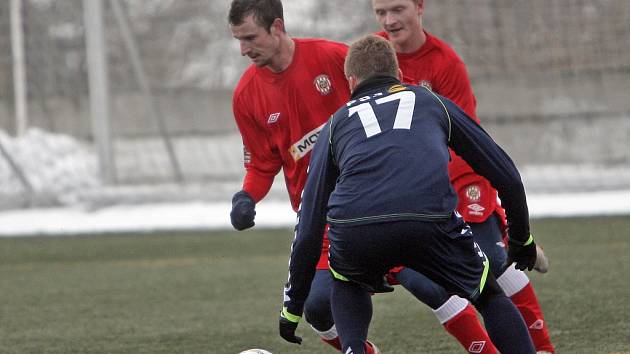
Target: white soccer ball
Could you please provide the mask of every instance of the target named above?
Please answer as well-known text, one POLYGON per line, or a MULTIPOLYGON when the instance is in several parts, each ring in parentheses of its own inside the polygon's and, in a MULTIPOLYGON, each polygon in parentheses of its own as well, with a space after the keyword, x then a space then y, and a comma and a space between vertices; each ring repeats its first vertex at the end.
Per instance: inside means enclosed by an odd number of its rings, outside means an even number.
POLYGON ((248 349, 237 354, 272 354, 272 353, 266 350, 260 349, 248 349))

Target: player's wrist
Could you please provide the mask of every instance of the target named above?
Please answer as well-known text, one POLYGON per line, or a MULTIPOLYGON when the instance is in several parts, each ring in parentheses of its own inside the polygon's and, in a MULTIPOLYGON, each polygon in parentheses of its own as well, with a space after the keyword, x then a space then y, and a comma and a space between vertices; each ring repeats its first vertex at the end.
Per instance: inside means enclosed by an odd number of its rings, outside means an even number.
POLYGON ((255 203, 252 197, 249 193, 244 190, 240 190, 233 195, 232 202, 234 204, 240 201, 247 201, 252 203, 255 204, 255 203))
POLYGON ((526 237, 525 237, 520 240, 516 239, 512 237, 509 237, 509 244, 523 247, 524 246, 528 246, 532 244, 535 244, 533 235, 531 233, 526 237))
POLYGON ((294 314, 290 312, 289 311, 287 307, 286 306, 282 308, 280 315, 283 318, 289 321, 290 322, 297 324, 301 320, 301 316, 299 315, 294 314))

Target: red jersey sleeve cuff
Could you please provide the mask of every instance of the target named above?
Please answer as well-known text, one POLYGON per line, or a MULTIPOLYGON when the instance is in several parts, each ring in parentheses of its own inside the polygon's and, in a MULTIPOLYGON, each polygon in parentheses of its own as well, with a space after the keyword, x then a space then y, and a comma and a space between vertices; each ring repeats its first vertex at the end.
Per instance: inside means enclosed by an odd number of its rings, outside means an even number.
POLYGON ((265 197, 269 191, 273 183, 274 177, 266 177, 258 175, 252 173, 248 173, 245 177, 243 185, 243 190, 247 192, 251 196, 253 200, 257 203, 265 197))

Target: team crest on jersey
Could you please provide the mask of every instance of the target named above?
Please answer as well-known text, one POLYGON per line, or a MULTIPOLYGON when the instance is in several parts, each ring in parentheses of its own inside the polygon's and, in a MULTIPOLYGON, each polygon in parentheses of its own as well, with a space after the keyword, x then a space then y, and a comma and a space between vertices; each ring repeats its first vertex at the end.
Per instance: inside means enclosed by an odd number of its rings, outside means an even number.
POLYGON ((325 74, 321 74, 316 77, 313 82, 315 87, 320 94, 325 96, 329 94, 332 90, 332 85, 329 77, 325 74))
POLYGON ((481 190, 479 186, 475 184, 471 185, 466 188, 466 195, 469 200, 475 202, 479 201, 481 197, 481 190))
POLYGON ((418 85, 426 88, 430 90, 432 90, 432 86, 430 81, 426 80, 421 80, 418 84, 418 85))

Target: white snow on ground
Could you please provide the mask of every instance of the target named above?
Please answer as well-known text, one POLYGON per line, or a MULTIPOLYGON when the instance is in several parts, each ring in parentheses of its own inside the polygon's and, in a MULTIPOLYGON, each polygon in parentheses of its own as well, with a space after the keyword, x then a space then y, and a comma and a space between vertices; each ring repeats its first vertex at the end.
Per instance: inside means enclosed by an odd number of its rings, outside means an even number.
MULTIPOLYGON (((73 208, 36 209, 7 211, 0 213, 0 237, 35 235, 55 236, 62 235, 116 233, 145 233, 158 231, 193 230, 228 230, 232 228, 230 222, 229 215, 231 207, 230 203, 210 203, 193 202, 187 203, 122 206, 109 207, 93 211, 89 211, 73 208)), ((295 223, 295 215, 287 202, 269 202, 263 201, 257 206, 256 228, 277 228, 292 227, 295 223)))
MULTIPOLYGON (((71 205, 79 200, 79 192, 86 189, 98 187, 100 184, 96 157, 88 146, 69 136, 60 134, 53 134, 37 128, 29 128, 24 135, 17 138, 12 137, 0 129, 0 142, 13 161, 18 165, 37 198, 40 202, 47 199, 43 204, 52 204, 71 205)), ((0 197, 6 198, 19 196, 26 190, 3 155, 0 157, 0 197)))
MULTIPOLYGON (((0 237, 32 235, 45 235, 49 236, 82 234, 127 233, 186 230, 232 230, 229 219, 231 193, 239 188, 240 182, 236 180, 224 186, 216 183, 211 186, 204 186, 185 193, 185 188, 174 186, 168 187, 118 186, 116 190, 108 194, 97 175, 97 161, 90 147, 67 136, 31 129, 21 138, 13 138, 0 130, 0 142, 23 171, 38 197, 47 199, 51 202, 35 204, 57 207, 21 209, 12 200, 20 201, 24 194, 24 189, 4 158, 0 156, 0 206, 7 204, 4 211, 0 212, 0 237), (194 201, 184 198, 173 198, 173 195, 191 195, 198 198, 207 190, 213 198, 194 201), (90 191, 103 194, 99 203, 85 203, 90 191), (157 198, 152 194, 154 190, 163 199, 157 198), (133 205, 120 205, 131 200, 133 205), (124 197, 129 193, 138 198, 124 197)), ((528 195, 530 213, 533 218, 602 215, 630 215, 630 190, 620 183, 618 190, 575 193, 556 193, 548 194, 538 190, 531 190, 528 195)), ((276 181, 270 195, 257 206, 256 228, 289 228, 294 226, 295 216, 289 205, 282 181, 276 181)), ((615 170, 615 176, 589 173, 585 170, 577 172, 577 177, 596 181, 617 179, 624 182, 630 171, 615 170)), ((538 168, 523 176, 527 186, 531 186, 527 176, 556 175, 562 171, 561 166, 549 166, 547 170, 538 168)), ((567 174, 576 175, 572 169, 567 174)))
MULTIPOLYGON (((0 237, 26 236, 31 235, 54 236, 82 234, 125 233, 137 233, 161 231, 210 230, 232 230, 229 219, 230 203, 207 203, 196 202, 190 203, 142 205, 110 207, 92 211, 71 208, 39 209, 0 212, 0 237)), ((630 190, 627 191, 599 192, 576 194, 530 195, 529 200, 531 218, 606 215, 630 215, 630 190)), ((256 228, 292 228, 295 223, 295 216, 287 201, 263 201, 257 205, 256 228)))

